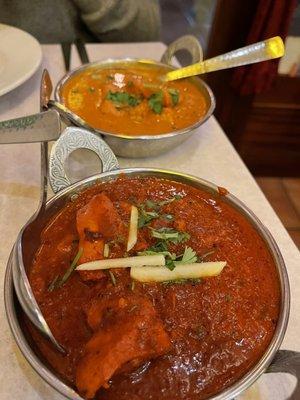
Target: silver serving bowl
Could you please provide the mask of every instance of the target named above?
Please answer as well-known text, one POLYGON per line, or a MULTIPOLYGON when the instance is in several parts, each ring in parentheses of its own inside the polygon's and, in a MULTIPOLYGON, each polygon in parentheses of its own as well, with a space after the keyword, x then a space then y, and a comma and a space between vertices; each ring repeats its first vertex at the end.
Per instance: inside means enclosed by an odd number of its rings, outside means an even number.
MULTIPOLYGON (((273 258, 277 270, 281 293, 281 302, 279 318, 273 338, 260 360, 241 378, 229 387, 209 398, 212 400, 230 400, 241 393, 256 381, 263 372, 290 372, 299 377, 300 361, 299 353, 284 350, 278 351, 285 334, 289 317, 290 299, 290 291, 286 267, 277 245, 269 232, 255 215, 240 201, 229 193, 222 199, 244 215, 263 239, 273 258)), ((16 342, 25 357, 38 374, 56 390, 69 399, 82 399, 75 390, 60 379, 58 375, 51 369, 34 349, 25 333, 20 307, 14 288, 12 272, 18 262, 17 256, 14 248, 9 259, 6 272, 4 287, 5 307, 9 324, 16 342)), ((116 169, 107 171, 76 183, 63 189, 47 202, 44 217, 45 226, 49 220, 77 194, 93 184, 115 179, 121 174, 125 174, 130 177, 137 176, 141 177, 150 176, 177 181, 201 189, 218 196, 219 194, 217 186, 202 179, 184 174, 163 170, 147 168, 131 168, 122 170, 116 169)), ((33 240, 33 250, 38 248, 40 243, 33 240)), ((299 398, 299 386, 297 386, 294 399, 299 398)), ((117 168, 114 163, 111 168, 117 168)))
MULTIPOLYGON (((194 124, 183 129, 173 131, 157 135, 150 135, 145 132, 138 136, 133 136, 122 134, 117 134, 93 128, 86 123, 82 123, 79 119, 77 125, 101 134, 117 156, 132 158, 137 158, 155 156, 163 153, 176 147, 189 138, 196 130, 201 125, 211 116, 215 108, 215 98, 210 88, 204 81, 199 78, 189 78, 199 88, 205 99, 207 106, 207 110, 204 116, 194 124)), ((202 60, 202 50, 198 41, 195 37, 188 35, 180 38, 171 44, 167 49, 163 55, 160 62, 152 61, 154 67, 163 66, 168 70, 176 69, 170 64, 175 53, 179 50, 186 50, 191 54, 193 64, 202 60)), ((131 66, 144 60, 129 58, 122 59, 110 59, 86 64, 67 73, 58 83, 55 90, 55 99, 59 102, 63 104, 61 93, 63 86, 72 78, 77 74, 89 68, 105 68, 110 67, 115 68, 119 66, 131 66)), ((152 66, 148 62, 146 66, 152 66)))

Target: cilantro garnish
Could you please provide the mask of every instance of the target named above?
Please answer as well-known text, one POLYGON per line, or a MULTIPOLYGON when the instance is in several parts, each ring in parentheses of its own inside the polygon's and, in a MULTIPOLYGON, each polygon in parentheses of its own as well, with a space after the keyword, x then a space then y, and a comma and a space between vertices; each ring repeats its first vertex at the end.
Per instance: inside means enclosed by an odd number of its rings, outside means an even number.
POLYGON ((152 233, 152 237, 163 240, 173 242, 171 243, 177 244, 183 242, 184 242, 190 239, 190 235, 186 232, 181 232, 176 230, 172 228, 165 227, 158 229, 156 229, 149 227, 151 229, 152 233))
POLYGON ((165 220, 170 221, 172 221, 174 219, 173 215, 169 214, 163 214, 162 216, 165 220))
POLYGON ((176 284, 192 284, 193 286, 202 282, 201 278, 192 278, 188 279, 181 279, 169 281, 166 281, 162 282, 163 285, 168 286, 176 284))
POLYGON ((141 208, 140 206, 139 211, 138 228, 141 228, 145 226, 153 220, 159 218, 159 214, 155 211, 145 211, 145 210, 142 206, 141 208))
POLYGON ((146 206, 150 209, 156 209, 157 207, 157 203, 153 202, 155 201, 149 200, 147 199, 145 203, 146 206))
POLYGON ((169 252, 167 244, 164 242, 160 241, 146 250, 142 252, 139 252, 138 255, 150 255, 161 254, 165 256, 166 260, 166 267, 172 270, 175 268, 174 260, 175 262, 177 255, 174 253, 169 252))
POLYGON ((172 221, 174 219, 173 215, 169 214, 160 214, 160 208, 174 201, 182 198, 182 196, 178 195, 176 195, 171 198, 163 201, 157 202, 148 199, 144 202, 146 203, 141 204, 138 206, 139 210, 139 218, 138 227, 141 228, 147 225, 154 219, 160 218, 161 217, 166 220, 168 221, 172 221), (146 211, 145 208, 146 208, 152 211, 146 211))
POLYGON ((83 248, 79 248, 79 249, 75 257, 67 270, 63 276, 61 278, 58 274, 55 278, 51 283, 48 288, 48 292, 49 290, 50 292, 64 285, 67 280, 68 280, 72 273, 75 269, 79 260, 81 257, 83 253, 83 248))
POLYGON ((195 251, 190 247, 188 247, 186 246, 183 254, 181 260, 177 261, 176 260, 176 264, 191 264, 197 262, 197 255, 195 251))
POLYGON ((129 106, 134 107, 140 104, 142 100, 141 98, 132 94, 130 94, 126 92, 115 92, 109 91, 106 96, 106 99, 112 101, 115 105, 117 107, 125 106, 129 106))
POLYGON ((179 101, 179 92, 178 90, 173 88, 169 88, 168 91, 171 97, 173 106, 177 105, 179 101))
POLYGON ((160 91, 156 93, 155 93, 150 96, 148 100, 148 104, 151 110, 156 114, 161 114, 163 107, 163 93, 164 92, 160 91))

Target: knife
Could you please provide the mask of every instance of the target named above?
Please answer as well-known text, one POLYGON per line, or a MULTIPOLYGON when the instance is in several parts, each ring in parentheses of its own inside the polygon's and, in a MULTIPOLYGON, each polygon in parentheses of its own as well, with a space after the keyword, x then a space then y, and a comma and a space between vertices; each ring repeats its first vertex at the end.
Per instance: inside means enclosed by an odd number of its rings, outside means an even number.
POLYGON ((60 135, 62 129, 59 114, 56 110, 51 109, 47 111, 23 117, 0 122, 0 144, 40 142, 45 142, 57 140, 60 135))

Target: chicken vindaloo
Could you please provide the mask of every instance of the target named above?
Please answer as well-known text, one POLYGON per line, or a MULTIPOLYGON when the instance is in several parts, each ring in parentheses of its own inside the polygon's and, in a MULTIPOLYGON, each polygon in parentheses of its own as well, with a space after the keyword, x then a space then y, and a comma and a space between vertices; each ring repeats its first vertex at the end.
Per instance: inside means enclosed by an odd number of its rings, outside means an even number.
POLYGON ((155 178, 130 178, 122 177, 112 181, 97 184, 85 190, 72 200, 48 223, 42 234, 40 247, 35 256, 29 276, 38 303, 55 337, 68 350, 66 355, 59 354, 43 336, 27 321, 27 327, 39 351, 57 373, 86 399, 112 400, 179 399, 191 400, 204 399, 228 386, 246 373, 261 357, 272 338, 278 318, 280 303, 280 290, 275 266, 271 256, 262 239, 246 219, 222 200, 222 195, 216 196, 181 183, 155 178))

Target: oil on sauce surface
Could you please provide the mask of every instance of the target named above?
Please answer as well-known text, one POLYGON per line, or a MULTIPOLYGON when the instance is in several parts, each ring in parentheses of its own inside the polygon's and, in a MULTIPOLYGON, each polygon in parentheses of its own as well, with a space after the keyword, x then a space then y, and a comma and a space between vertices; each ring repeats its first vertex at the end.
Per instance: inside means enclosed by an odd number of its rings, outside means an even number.
POLYGON ((159 77, 166 71, 163 67, 160 68, 143 64, 135 64, 133 66, 102 69, 94 67, 78 73, 69 79, 63 86, 61 92, 63 102, 72 110, 89 123, 93 127, 112 133, 138 136, 147 134, 152 135, 164 133, 185 128, 194 124, 204 116, 207 110, 207 105, 204 97, 200 90, 188 79, 166 83, 162 83, 159 77))
MULTIPOLYGON (((271 255, 254 229, 240 214, 222 201, 222 196, 215 197, 205 192, 179 183, 153 178, 121 178, 115 181, 97 185, 80 194, 76 200, 70 203, 52 220, 43 233, 42 243, 31 269, 30 279, 39 304, 55 336, 68 349, 68 355, 64 357, 56 353, 34 328, 29 325, 29 329, 41 353, 66 381, 74 384, 76 366, 82 354, 83 345, 92 337, 86 321, 86 311, 93 299, 108 295, 116 297, 133 293, 129 271, 125 270, 118 274, 115 287, 108 278, 97 282, 83 282, 78 272, 74 272, 64 286, 50 293, 47 289, 57 273, 65 271, 76 252, 76 212, 96 194, 104 191, 115 204, 122 201, 144 202, 147 198, 156 201, 169 198, 176 193, 185 197, 167 205, 165 211, 186 222, 185 230, 192 236, 186 244, 201 254, 212 248, 214 252, 208 257, 208 261, 227 260, 227 265, 220 276, 204 279, 200 283, 162 284, 147 284, 135 283, 134 292, 150 299, 162 321, 172 343, 171 351, 165 355, 147 362, 131 373, 123 372, 113 377, 108 389, 100 389, 96 398, 105 400, 180 399, 191 400, 204 399, 226 387, 246 373, 261 356, 272 338, 278 317, 280 304, 280 292, 277 274, 271 255)), ((177 244, 175 250, 182 252, 185 245, 177 244)))

